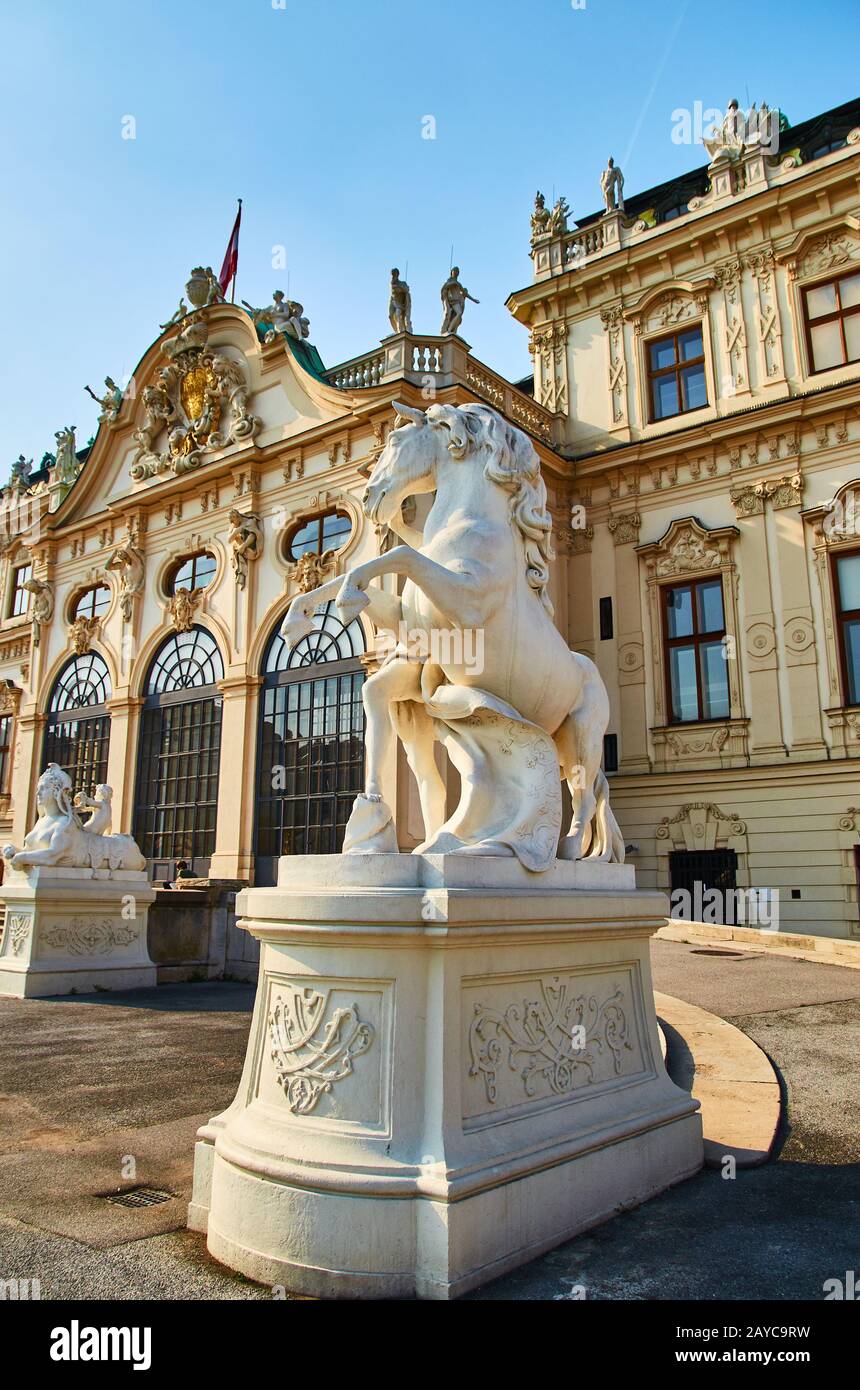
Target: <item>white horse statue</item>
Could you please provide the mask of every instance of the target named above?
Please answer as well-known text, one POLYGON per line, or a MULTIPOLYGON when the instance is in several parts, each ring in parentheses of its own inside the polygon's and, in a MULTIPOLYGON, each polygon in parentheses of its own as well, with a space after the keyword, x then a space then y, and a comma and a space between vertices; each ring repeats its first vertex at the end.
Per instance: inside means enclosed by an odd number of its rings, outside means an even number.
POLYGON ((84 826, 72 799, 72 782, 67 773, 55 763, 50 763, 40 777, 37 787, 37 805, 39 816, 35 827, 25 836, 23 850, 7 844, 1 853, 13 868, 20 870, 38 866, 142 871, 146 866, 146 861, 132 836, 104 833, 110 828, 112 789, 104 785, 98 786, 96 800, 81 796, 80 804, 93 810, 93 814, 84 826))
POLYGON ((291 645, 312 630, 314 609, 332 598, 345 625, 365 609, 376 627, 401 633, 401 641, 362 688, 367 724, 366 792, 357 798, 344 840, 344 852, 397 852, 392 814, 382 797, 381 774, 396 735, 401 740, 418 785, 426 837, 415 852, 516 855, 527 868, 542 872, 560 856, 624 862, 624 840, 609 805, 607 784, 600 763, 610 704, 603 682, 592 660, 569 649, 554 624, 547 591, 552 533, 539 460, 527 436, 486 405, 431 405, 426 412, 395 402, 399 418, 369 478, 364 500, 365 515, 377 526, 388 525, 404 542, 292 601, 281 630, 291 645), (461 776, 462 796, 455 814, 445 822, 445 787, 434 757, 434 741, 441 741, 461 776), (406 526, 400 513, 404 499, 422 493, 436 494, 421 533, 406 526), (559 847, 562 809, 559 769, 571 789, 573 814, 568 834, 559 847), (467 632, 482 637, 483 665, 463 659, 467 632), (392 574, 406 576, 401 597, 371 582, 392 574), (417 660, 402 643, 405 632, 427 639, 417 660))

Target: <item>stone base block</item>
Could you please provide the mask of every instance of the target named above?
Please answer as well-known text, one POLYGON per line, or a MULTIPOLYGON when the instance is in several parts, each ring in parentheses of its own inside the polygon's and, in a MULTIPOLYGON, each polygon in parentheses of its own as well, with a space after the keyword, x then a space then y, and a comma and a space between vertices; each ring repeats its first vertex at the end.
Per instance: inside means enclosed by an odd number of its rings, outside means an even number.
POLYGON ((5 922, 0 949, 0 994, 23 998, 155 986, 157 971, 147 952, 147 913, 154 894, 145 872, 39 867, 22 873, 7 868, 0 898, 5 907, 5 922))
POLYGON ((632 870, 608 865, 557 864, 547 875, 531 875, 514 861, 464 856, 301 856, 283 860, 278 888, 245 890, 238 903, 243 925, 262 943, 260 980, 242 1082, 232 1106, 199 1132, 189 1225, 206 1230, 212 1255, 252 1278, 304 1294, 335 1297, 455 1297, 691 1175, 703 1164, 698 1104, 670 1081, 661 1058, 650 977, 649 938, 665 918, 666 900, 658 893, 634 890, 632 870))

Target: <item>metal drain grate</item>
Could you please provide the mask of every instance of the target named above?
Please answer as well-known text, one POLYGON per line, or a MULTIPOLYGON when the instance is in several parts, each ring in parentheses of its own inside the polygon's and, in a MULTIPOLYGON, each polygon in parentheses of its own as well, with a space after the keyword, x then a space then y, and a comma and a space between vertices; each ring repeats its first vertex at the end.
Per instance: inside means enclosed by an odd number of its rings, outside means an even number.
POLYGON ((116 1194, 105 1194, 105 1199, 110 1203, 127 1208, 138 1208, 154 1206, 164 1203, 173 1199, 174 1193, 154 1188, 141 1187, 116 1194))

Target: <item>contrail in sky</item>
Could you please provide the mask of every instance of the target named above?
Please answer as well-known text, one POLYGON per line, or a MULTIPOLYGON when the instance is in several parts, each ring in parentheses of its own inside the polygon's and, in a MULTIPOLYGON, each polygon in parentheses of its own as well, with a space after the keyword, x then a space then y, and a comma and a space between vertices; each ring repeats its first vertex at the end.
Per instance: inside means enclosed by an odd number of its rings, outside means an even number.
POLYGON ((646 98, 638 117, 626 151, 621 162, 623 168, 627 166, 645 118, 675 42, 679 30, 690 4, 690 0, 684 0, 672 30, 665 50, 659 63, 646 98))

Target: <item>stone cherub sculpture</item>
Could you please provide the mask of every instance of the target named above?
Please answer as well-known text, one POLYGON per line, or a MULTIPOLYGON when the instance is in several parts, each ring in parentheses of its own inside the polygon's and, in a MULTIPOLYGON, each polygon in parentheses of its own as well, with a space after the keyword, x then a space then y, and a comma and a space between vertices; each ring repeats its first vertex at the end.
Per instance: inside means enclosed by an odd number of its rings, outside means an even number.
POLYGON ((73 804, 71 778, 56 763, 50 763, 40 777, 37 787, 37 805, 39 817, 35 826, 26 836, 21 851, 9 843, 3 848, 3 856, 13 869, 22 870, 37 866, 142 871, 146 865, 145 859, 131 835, 109 835, 112 789, 104 785, 98 787, 95 800, 77 798, 73 804), (93 808, 93 814, 85 825, 81 822, 77 802, 93 808))
POLYGON ((256 513, 244 514, 234 507, 229 513, 230 529, 227 537, 232 550, 232 564, 237 586, 243 590, 246 586, 249 562, 260 558, 263 546, 263 528, 260 516, 256 513))
POLYGON ((412 333, 411 306, 411 294, 408 284, 400 278, 399 268, 392 268, 391 273, 389 306, 387 311, 393 333, 412 333))
POLYGON ((382 796, 382 777, 399 737, 418 786, 426 836, 415 852, 516 856, 529 871, 545 872, 557 856, 624 862, 624 839, 609 804, 609 789, 601 764, 610 701, 595 663, 569 647, 554 623, 548 590, 552 523, 538 457, 528 436, 486 404, 434 404, 424 411, 396 402, 399 418, 370 474, 363 507, 372 525, 389 525, 405 542, 292 600, 281 631, 290 646, 312 630, 318 605, 334 599, 341 622, 348 624, 364 610, 378 628, 391 635, 391 651, 362 687, 367 724, 367 784, 355 803, 346 830, 344 853, 394 853, 398 848, 392 813, 382 796), (435 743, 441 743, 460 775, 461 802, 447 818, 445 785, 436 763, 435 743), (403 499, 422 494, 434 495, 422 531, 407 530, 400 516, 403 499), (562 818, 560 774, 571 788, 572 822, 559 848, 562 818), (406 579, 400 595, 373 583, 394 573, 406 579), (468 638, 481 633, 481 661, 469 660, 468 638), (396 635, 408 631, 412 651, 396 635))
POLYGON ((440 333, 444 335, 455 334, 462 322, 467 298, 477 304, 481 302, 474 298, 459 281, 459 267, 453 266, 449 276, 441 288, 441 299, 443 304, 444 314, 440 333))
POLYGON ((101 397, 87 384, 84 389, 101 408, 99 419, 100 423, 116 421, 122 403, 123 393, 111 377, 107 376, 105 380, 106 393, 101 397))
POLYGON ((607 213, 616 210, 624 211, 624 202, 623 193, 624 179, 621 169, 614 163, 614 159, 610 155, 606 168, 601 175, 600 183, 607 213))
POLYGON ((40 646, 42 628, 50 624, 54 610, 54 600, 53 589, 50 583, 34 576, 24 582, 23 588, 33 595, 33 599, 31 616, 33 627, 33 646, 40 646))

